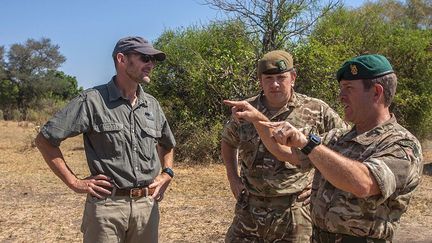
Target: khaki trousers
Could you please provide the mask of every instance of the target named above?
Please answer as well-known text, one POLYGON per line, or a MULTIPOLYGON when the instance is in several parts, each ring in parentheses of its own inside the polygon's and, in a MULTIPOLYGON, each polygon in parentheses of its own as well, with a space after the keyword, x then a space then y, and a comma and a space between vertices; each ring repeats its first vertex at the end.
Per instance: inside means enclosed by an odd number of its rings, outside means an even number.
POLYGON ((104 199, 100 199, 87 195, 81 228, 84 243, 114 242, 123 243, 154 243, 158 242, 158 234, 159 216, 158 203, 149 197, 143 197, 135 199, 121 196, 108 197, 104 199))

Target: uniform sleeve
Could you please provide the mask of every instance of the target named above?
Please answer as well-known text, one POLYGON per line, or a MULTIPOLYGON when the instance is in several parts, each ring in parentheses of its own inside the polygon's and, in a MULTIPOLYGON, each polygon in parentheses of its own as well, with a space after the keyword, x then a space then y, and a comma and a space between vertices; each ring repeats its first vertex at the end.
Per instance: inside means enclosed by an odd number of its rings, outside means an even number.
POLYGON ((368 168, 373 175, 377 182, 381 192, 381 197, 378 201, 378 203, 382 203, 394 193, 397 191, 403 191, 408 189, 406 188, 414 188, 419 184, 421 173, 421 164, 422 162, 421 149, 419 144, 413 141, 407 140, 400 140, 390 144, 380 151, 374 154, 363 162, 368 168))
POLYGON ((46 139, 54 146, 58 147, 62 141, 67 138, 72 137, 87 131, 89 127, 88 108, 86 102, 86 94, 82 94, 70 101, 63 109, 58 112, 42 127, 41 132, 46 139))
POLYGON ((238 128, 239 126, 237 122, 231 117, 231 118, 225 125, 222 134, 222 140, 230 145, 235 148, 238 148, 240 143, 240 138, 238 132, 238 128))
POLYGON ((173 134, 171 130, 168 122, 162 109, 158 103, 159 111, 159 119, 161 126, 161 137, 158 139, 158 143, 164 147, 167 148, 173 148, 176 146, 176 142, 173 134))

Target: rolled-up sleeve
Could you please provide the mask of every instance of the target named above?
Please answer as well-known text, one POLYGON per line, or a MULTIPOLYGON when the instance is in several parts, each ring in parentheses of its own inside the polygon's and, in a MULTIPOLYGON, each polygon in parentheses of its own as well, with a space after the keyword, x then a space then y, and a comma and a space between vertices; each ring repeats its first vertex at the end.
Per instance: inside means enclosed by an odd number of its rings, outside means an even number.
POLYGON ((363 162, 368 168, 376 180, 381 192, 381 197, 378 201, 378 203, 382 203, 394 193, 399 188, 404 188, 413 180, 420 177, 419 170, 421 159, 417 154, 419 150, 414 142, 408 141, 398 141, 392 143, 384 149, 375 153, 363 162))
POLYGON ((176 142, 173 134, 167 121, 165 120, 162 126, 162 136, 158 141, 163 147, 168 148, 173 148, 176 146, 176 142))
POLYGON ((68 103, 63 109, 58 112, 42 127, 41 132, 44 137, 54 146, 58 147, 62 141, 69 137, 72 137, 78 135, 87 131, 89 126, 88 112, 86 104, 86 98, 85 94, 81 94, 68 103))
POLYGON ((240 143, 240 139, 238 131, 239 124, 235 120, 231 118, 225 125, 222 134, 222 140, 230 145, 235 148, 238 148, 240 143))

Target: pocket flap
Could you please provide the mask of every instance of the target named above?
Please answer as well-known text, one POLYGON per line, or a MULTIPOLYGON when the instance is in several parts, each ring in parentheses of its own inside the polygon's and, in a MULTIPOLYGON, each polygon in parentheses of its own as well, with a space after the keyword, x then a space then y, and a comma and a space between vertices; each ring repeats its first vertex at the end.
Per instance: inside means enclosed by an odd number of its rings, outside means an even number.
POLYGON ((102 124, 94 125, 93 128, 96 132, 104 132, 117 131, 121 131, 123 129, 124 125, 120 123, 104 123, 102 124))
POLYGON ((144 129, 143 127, 143 131, 149 135, 155 138, 160 138, 161 136, 161 131, 156 130, 149 127, 145 127, 144 129))

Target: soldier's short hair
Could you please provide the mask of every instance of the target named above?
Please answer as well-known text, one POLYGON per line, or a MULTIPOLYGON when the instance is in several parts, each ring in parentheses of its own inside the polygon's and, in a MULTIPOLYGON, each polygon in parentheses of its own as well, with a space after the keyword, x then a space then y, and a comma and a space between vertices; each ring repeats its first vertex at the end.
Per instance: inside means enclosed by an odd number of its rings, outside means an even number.
POLYGON ((395 73, 391 73, 377 78, 371 79, 362 79, 362 82, 365 90, 369 90, 374 84, 379 84, 383 87, 384 91, 385 107, 389 107, 392 102, 396 92, 397 84, 397 77, 395 73))

